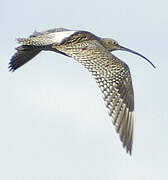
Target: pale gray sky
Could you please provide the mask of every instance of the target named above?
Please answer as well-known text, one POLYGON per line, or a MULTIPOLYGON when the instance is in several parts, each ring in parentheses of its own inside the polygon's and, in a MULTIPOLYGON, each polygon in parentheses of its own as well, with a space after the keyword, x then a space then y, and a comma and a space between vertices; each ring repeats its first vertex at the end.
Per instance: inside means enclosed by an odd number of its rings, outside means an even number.
POLYGON ((0 80, 1 84, 0 103, 1 114, 0 123, 0 179, 7 180, 65 180, 69 179, 78 180, 145 180, 168 180, 168 112, 167 107, 168 93, 168 66, 167 53, 168 31, 168 2, 163 0, 138 0, 116 1, 66 0, 58 1, 50 0, 46 1, 22 0, 9 1, 0 0, 0 20, 1 24, 0 37, 1 41, 0 68, 0 80), (104 104, 101 92, 90 73, 74 60, 53 52, 45 52, 40 54, 27 64, 13 73, 7 71, 8 63, 17 46, 15 38, 29 36, 34 30, 41 31, 58 27, 87 30, 92 32, 99 36, 114 38, 122 45, 138 51, 147 57, 157 66, 156 71, 144 60, 134 55, 124 52, 116 52, 114 53, 129 65, 132 75, 135 95, 136 117, 134 133, 133 156, 127 155, 111 122, 104 104))

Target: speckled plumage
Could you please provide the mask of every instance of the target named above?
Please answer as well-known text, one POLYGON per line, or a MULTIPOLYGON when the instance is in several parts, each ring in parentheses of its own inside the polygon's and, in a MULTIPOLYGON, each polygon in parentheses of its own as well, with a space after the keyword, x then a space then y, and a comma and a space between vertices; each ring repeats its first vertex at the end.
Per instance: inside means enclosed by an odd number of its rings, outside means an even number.
POLYGON ((119 133, 121 141, 123 142, 123 147, 126 147, 126 151, 131 154, 132 149, 133 133, 134 109, 134 94, 133 90, 131 77, 129 69, 127 65, 122 61, 112 54, 111 55, 111 51, 118 50, 123 50, 132 52, 139 55, 147 60, 145 57, 133 51, 123 47, 119 45, 115 40, 111 39, 101 38, 89 32, 85 31, 76 31, 60 28, 56 28, 58 29, 54 29, 42 32, 36 32, 28 38, 19 38, 18 42, 22 44, 21 46, 17 48, 17 51, 12 58, 9 64, 9 67, 11 71, 15 70, 37 55, 40 51, 45 50, 49 50, 57 52, 73 58, 79 61, 86 68, 91 72, 99 86, 103 94, 106 105, 109 111, 109 115, 112 117, 112 121, 116 128, 116 131, 119 133))

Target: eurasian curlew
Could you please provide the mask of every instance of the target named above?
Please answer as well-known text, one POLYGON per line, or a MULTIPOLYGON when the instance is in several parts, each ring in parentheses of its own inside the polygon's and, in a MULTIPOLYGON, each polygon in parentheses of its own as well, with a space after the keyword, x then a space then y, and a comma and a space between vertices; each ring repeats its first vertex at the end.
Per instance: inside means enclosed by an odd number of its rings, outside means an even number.
POLYGON ((111 53, 112 51, 119 50, 127 51, 135 54, 142 57, 146 60, 154 67, 155 67, 147 58, 140 54, 134 51, 119 45, 117 41, 109 38, 101 38, 91 33, 86 31, 72 30, 61 28, 57 28, 42 32, 35 32, 27 38, 18 38, 17 41, 22 45, 15 49, 18 51, 12 56, 9 66, 10 70, 13 71, 20 67, 30 60, 35 56, 42 50, 48 51, 54 51, 73 58, 77 60, 81 63, 91 72, 99 86, 103 94, 106 105, 109 111, 109 115, 112 117, 112 121, 116 128, 116 130, 119 135, 124 147, 126 147, 126 151, 131 154, 132 150, 133 134, 134 108, 134 94, 132 84, 131 76, 129 68, 126 64, 111 53))

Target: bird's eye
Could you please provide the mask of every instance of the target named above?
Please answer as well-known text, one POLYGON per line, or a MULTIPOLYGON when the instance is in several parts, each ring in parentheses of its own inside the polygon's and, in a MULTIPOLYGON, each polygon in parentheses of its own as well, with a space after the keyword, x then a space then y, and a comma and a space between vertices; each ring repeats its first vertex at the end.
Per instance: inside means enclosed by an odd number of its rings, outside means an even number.
POLYGON ((114 45, 118 45, 118 42, 114 41, 113 44, 114 45))

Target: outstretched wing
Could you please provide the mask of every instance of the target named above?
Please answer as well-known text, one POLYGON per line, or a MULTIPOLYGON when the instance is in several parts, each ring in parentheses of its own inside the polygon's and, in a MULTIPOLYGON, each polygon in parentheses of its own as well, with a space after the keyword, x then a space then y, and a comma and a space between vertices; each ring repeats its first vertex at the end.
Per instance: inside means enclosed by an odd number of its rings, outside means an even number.
POLYGON ((17 52, 13 55, 9 63, 9 67, 10 71, 14 71, 29 61, 34 57, 42 50, 48 50, 46 49, 51 47, 49 46, 53 43, 58 43, 68 36, 74 33, 76 31, 67 30, 69 29, 59 28, 54 28, 56 29, 51 29, 46 31, 40 32, 35 31, 34 33, 27 38, 19 38, 17 39, 18 43, 23 44, 17 48, 16 47, 17 52))
POLYGON ((16 48, 17 52, 13 55, 9 63, 9 69, 10 71, 14 71, 26 63, 38 54, 41 50, 37 48, 31 46, 21 45, 23 46, 18 46, 20 47, 16 48))
POLYGON ((70 30, 62 28, 55 28, 57 29, 53 29, 41 32, 36 32, 36 31, 31 35, 27 38, 19 38, 17 39, 18 43, 22 44, 23 45, 40 46, 41 46, 41 47, 50 45, 54 43, 60 44, 63 40, 67 38, 77 32, 77 31, 74 30, 70 30))
POLYGON ((106 105, 109 111, 109 115, 112 116, 112 121, 116 128, 117 133, 119 133, 121 141, 123 142, 123 146, 126 147, 127 152, 131 153, 132 149, 133 127, 134 116, 133 118, 134 108, 134 96, 131 77, 129 69, 127 65, 123 62, 113 55, 106 49, 96 40, 91 40, 91 41, 75 43, 66 44, 66 46, 62 45, 63 46, 55 44, 52 47, 60 51, 77 60, 81 63, 91 72, 99 86, 103 94, 106 105))

